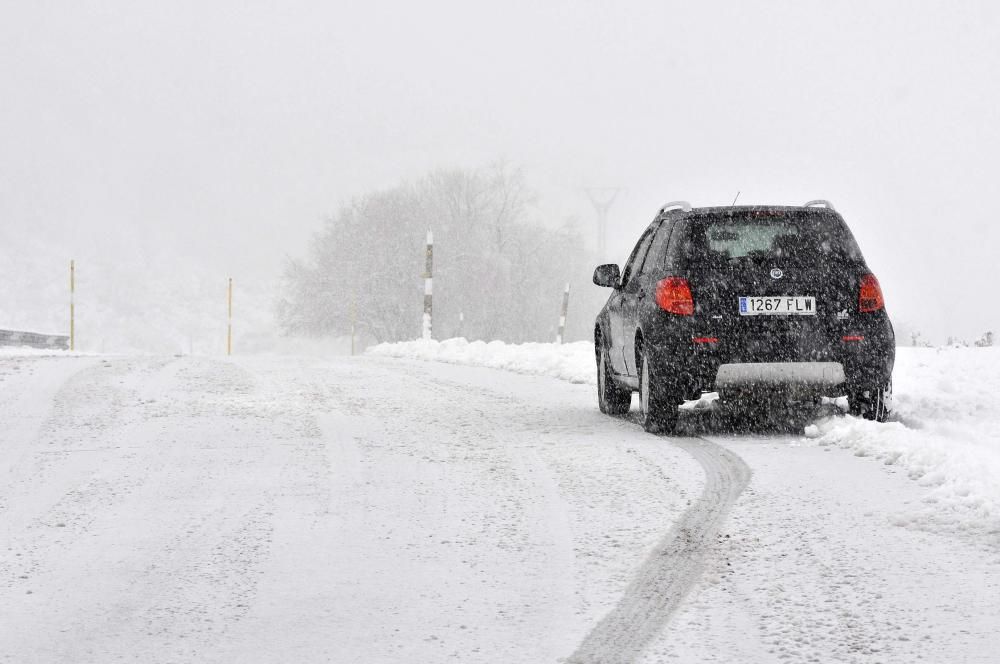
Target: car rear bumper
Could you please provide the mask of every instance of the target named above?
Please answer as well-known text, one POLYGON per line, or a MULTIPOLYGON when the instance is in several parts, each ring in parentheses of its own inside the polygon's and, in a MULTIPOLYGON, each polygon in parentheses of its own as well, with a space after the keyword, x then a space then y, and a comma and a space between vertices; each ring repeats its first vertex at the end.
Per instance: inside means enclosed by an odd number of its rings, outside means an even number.
POLYGON ((718 367, 715 379, 715 388, 720 391, 743 389, 782 387, 786 386, 807 388, 826 389, 836 387, 845 383, 846 379, 843 365, 838 362, 762 362, 760 363, 745 363, 723 364, 718 367))

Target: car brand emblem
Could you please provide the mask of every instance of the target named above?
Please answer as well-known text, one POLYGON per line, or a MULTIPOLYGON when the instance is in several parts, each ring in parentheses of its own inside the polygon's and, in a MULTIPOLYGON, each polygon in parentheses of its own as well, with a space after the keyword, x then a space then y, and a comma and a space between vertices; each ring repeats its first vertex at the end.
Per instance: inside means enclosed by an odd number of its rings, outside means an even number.
POLYGON ((774 279, 781 279, 784 273, 781 269, 777 268, 772 268, 770 271, 770 276, 774 279))

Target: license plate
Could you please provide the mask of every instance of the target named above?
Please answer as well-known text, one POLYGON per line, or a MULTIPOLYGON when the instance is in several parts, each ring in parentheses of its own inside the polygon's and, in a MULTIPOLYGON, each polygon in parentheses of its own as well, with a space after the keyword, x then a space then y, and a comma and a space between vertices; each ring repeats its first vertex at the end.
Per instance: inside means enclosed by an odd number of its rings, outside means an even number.
POLYGON ((816 308, 815 297, 809 296, 739 296, 739 313, 746 316, 761 315, 816 315, 816 308))

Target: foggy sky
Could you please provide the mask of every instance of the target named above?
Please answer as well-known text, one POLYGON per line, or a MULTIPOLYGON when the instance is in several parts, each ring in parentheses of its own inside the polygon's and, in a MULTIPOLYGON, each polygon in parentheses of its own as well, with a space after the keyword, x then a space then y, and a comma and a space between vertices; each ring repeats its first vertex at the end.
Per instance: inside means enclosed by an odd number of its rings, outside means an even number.
POLYGON ((538 214, 555 224, 574 214, 590 234, 594 217, 582 186, 625 187, 612 212, 614 258, 622 262, 640 230, 666 200, 687 199, 695 205, 728 204, 739 190, 741 203, 798 204, 812 198, 830 198, 847 219, 884 288, 891 314, 938 338, 998 330, 996 182, 1000 174, 999 9, 989 2, 592 3, 588 2, 205 3, 13 2, 0 2, 0 224, 68 239, 115 237, 169 247, 219 262, 220 272, 276 270, 284 253, 302 254, 309 233, 346 198, 442 167, 475 167, 500 158, 521 167, 540 194, 538 214))

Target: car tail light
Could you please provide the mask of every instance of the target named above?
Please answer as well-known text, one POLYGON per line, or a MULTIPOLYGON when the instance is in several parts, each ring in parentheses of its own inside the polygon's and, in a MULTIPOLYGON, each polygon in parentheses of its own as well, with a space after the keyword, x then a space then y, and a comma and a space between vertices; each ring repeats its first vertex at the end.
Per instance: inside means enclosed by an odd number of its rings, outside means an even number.
POLYGON ((694 303, 689 283, 686 279, 679 277, 667 277, 657 282, 655 297, 657 303, 664 311, 680 315, 694 315, 694 303))
POLYGON ((860 279, 859 298, 859 308, 860 312, 872 312, 880 310, 884 308, 884 300, 878 280, 873 274, 866 274, 860 279))

